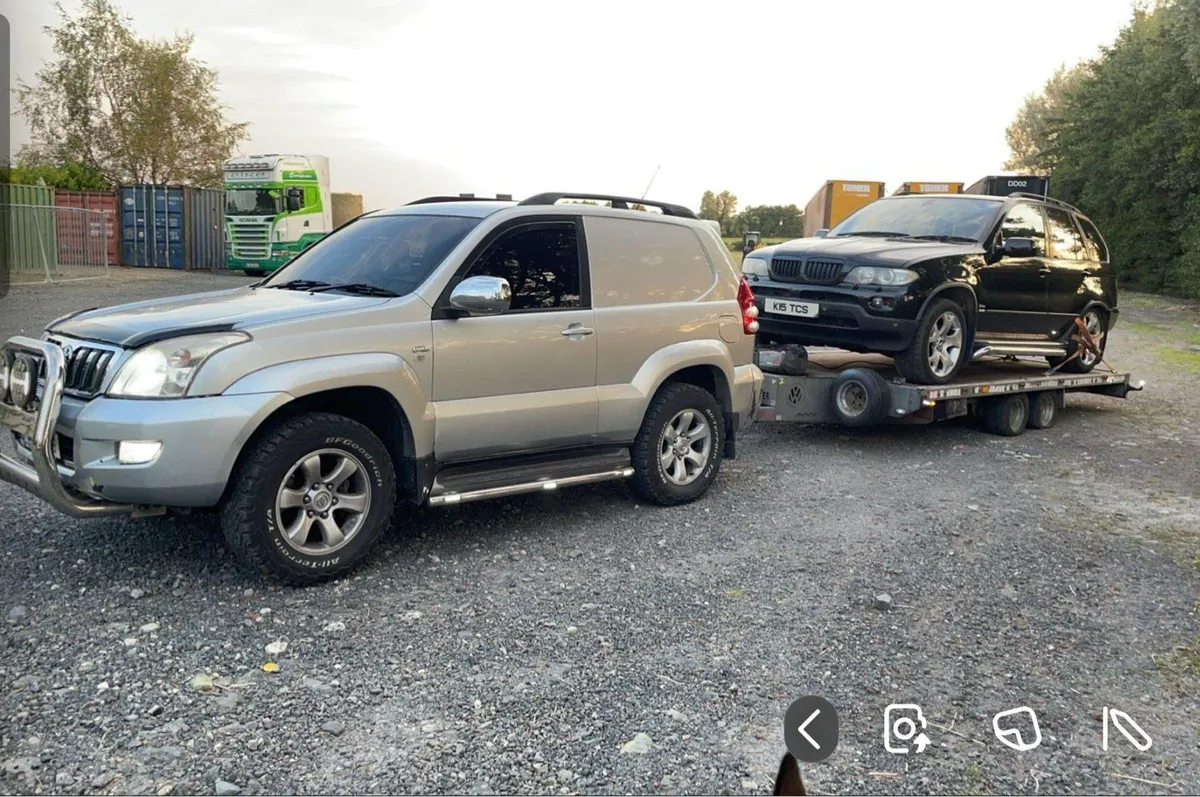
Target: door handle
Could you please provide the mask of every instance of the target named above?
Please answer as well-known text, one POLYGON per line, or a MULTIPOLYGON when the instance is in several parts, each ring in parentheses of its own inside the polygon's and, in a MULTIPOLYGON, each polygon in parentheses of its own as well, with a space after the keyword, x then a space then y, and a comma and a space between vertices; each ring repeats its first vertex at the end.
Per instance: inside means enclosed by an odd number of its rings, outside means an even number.
POLYGON ((1042 268, 1037 272, 1044 277, 1049 275, 1052 273, 1050 268, 1042 268))
POLYGON ((1084 269, 1081 273, 1081 275, 1085 278, 1092 276, 1092 272, 1089 270, 1084 269))
POLYGON ((590 335, 594 333, 593 329, 583 327, 581 324, 573 324, 561 331, 561 335, 570 337, 575 336, 583 336, 590 335))

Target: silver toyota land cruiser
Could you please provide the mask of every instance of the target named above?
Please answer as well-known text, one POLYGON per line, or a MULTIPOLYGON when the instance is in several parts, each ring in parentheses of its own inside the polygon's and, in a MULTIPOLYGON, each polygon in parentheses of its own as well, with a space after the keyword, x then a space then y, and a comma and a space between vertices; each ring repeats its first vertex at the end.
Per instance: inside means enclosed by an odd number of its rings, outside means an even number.
POLYGON ((753 361, 757 311, 750 290, 717 233, 685 207, 619 197, 554 193, 515 202, 434 197, 359 217, 312 246, 265 280, 232 289, 74 313, 52 323, 40 340, 18 336, 6 341, 0 361, 0 425, 13 430, 16 456, 0 454, 0 475, 74 518, 217 508, 230 550, 244 566, 297 583, 312 583, 352 568, 406 504, 443 505, 628 477, 644 499, 669 507, 703 496, 757 409, 763 376, 753 361))

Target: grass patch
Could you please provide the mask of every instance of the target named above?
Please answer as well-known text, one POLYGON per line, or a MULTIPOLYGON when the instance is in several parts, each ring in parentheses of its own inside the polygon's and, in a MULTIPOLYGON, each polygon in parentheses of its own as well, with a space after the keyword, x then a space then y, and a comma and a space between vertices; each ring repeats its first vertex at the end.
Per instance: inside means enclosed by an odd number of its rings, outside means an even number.
POLYGON ((1158 326, 1142 322, 1129 322, 1122 325, 1129 331, 1146 334, 1155 334, 1161 331, 1158 326))
MULTIPOLYGON (((1177 645, 1168 653, 1152 657, 1159 670, 1164 674, 1181 693, 1194 695, 1200 698, 1200 636, 1188 643, 1177 645)), ((1197 618, 1200 619, 1200 600, 1195 605, 1197 618)))
POLYGON ((982 781, 983 773, 981 768, 976 764, 972 763, 967 766, 964 773, 965 779, 973 786, 977 785, 982 781))
POLYGON ((1200 374, 1200 352, 1191 351, 1167 346, 1163 346, 1158 349, 1159 358, 1165 363, 1179 368, 1193 374, 1200 374))

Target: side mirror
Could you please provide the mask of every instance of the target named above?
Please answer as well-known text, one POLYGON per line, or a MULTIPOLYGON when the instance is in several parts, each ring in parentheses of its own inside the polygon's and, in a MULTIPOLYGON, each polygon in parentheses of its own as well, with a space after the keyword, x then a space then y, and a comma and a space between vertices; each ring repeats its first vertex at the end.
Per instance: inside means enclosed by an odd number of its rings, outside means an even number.
POLYGON ((1038 256, 1038 250, 1035 241, 1029 238, 1021 238, 1015 237, 1006 239, 1002 248, 1003 255, 1010 257, 1023 258, 1038 256))
POLYGON ((821 238, 828 236, 829 230, 827 229, 819 229, 815 232, 814 237, 821 238))
POLYGON ((458 284, 452 292, 449 301, 452 308, 471 315, 497 315, 507 311, 511 303, 511 288, 506 279, 484 276, 475 276, 467 279, 458 284))
POLYGON ((303 194, 302 189, 294 188, 288 190, 286 202, 288 211, 296 211, 301 209, 303 205, 303 194))

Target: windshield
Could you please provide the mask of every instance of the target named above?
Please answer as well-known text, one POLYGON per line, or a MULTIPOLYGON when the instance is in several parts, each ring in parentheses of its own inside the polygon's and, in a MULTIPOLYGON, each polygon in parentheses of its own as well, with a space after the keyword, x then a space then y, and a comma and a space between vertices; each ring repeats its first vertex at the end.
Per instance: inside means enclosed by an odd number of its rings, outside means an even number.
POLYGON ((226 190, 226 215, 234 216, 241 215, 275 215, 281 211, 281 192, 277 189, 254 189, 245 188, 239 189, 226 190))
POLYGON ((986 234, 1001 203, 991 199, 972 199, 918 196, 879 200, 861 209, 832 229, 827 237, 844 237, 858 235, 941 238, 980 241, 986 234))
POLYGON ((408 294, 417 288, 481 220, 477 218, 404 214, 360 218, 304 251, 285 267, 274 274, 264 285, 282 287, 291 282, 301 286, 318 285, 365 285, 400 295, 408 294))

